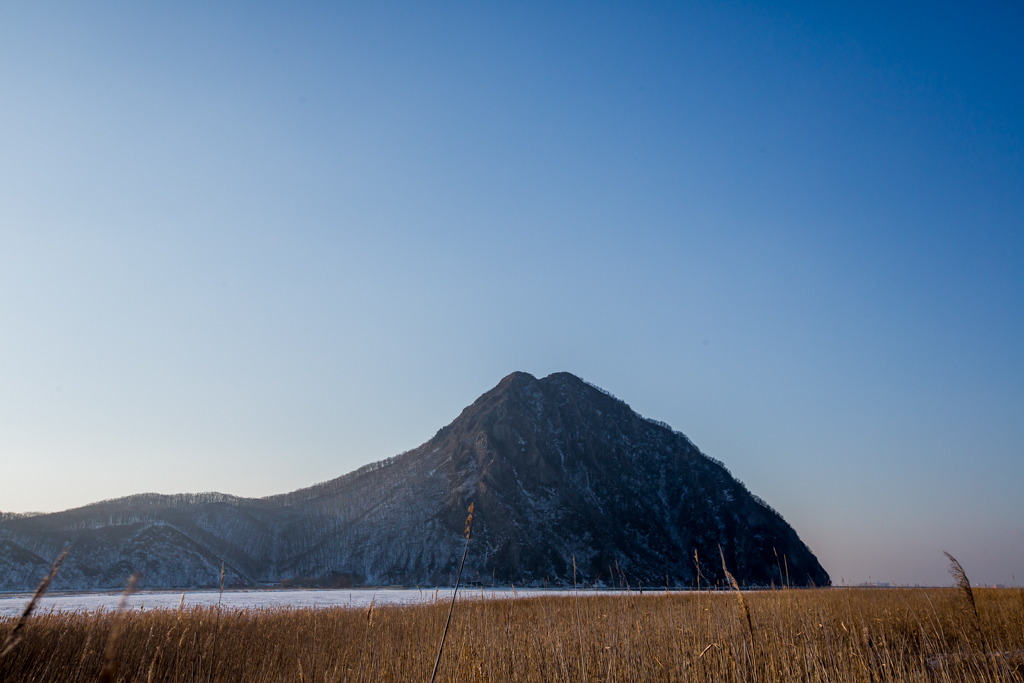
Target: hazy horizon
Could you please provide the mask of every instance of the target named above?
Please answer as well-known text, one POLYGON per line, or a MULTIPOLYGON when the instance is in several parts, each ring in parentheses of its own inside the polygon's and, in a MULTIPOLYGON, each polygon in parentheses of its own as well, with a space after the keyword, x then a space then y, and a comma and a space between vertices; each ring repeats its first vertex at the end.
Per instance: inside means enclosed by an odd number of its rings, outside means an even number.
POLYGON ((509 372, 572 372, 683 433, 786 517, 837 583, 949 584, 943 550, 957 556, 974 582, 1012 584, 1024 577, 1024 120, 1024 9, 1002 5, 894 7, 861 3, 829 8, 793 3, 422 5, 395 3, 334 7, 70 4, 0 7, 0 459, 0 512, 55 511, 136 493, 219 492, 256 498, 308 486, 417 447, 509 372))

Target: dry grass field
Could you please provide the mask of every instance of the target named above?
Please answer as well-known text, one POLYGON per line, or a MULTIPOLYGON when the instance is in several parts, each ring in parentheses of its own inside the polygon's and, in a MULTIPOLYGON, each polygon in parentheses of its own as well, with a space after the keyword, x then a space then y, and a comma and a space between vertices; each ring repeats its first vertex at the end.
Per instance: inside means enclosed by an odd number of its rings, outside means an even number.
MULTIPOLYGON (((679 593, 614 596, 549 597, 511 600, 458 600, 436 680, 446 681, 1024 681, 1024 592, 1016 589, 973 589, 977 618, 965 591, 953 589, 831 589, 745 592, 741 603, 736 593, 679 593)), ((20 633, 21 640, 0 659, 0 681, 98 681, 106 664, 108 681, 429 681, 448 610, 446 602, 423 606, 375 607, 370 610, 330 609, 219 611, 215 608, 84 614, 42 614, 30 618, 20 633)), ((13 631, 15 619, 0 622, 0 643, 13 631)))

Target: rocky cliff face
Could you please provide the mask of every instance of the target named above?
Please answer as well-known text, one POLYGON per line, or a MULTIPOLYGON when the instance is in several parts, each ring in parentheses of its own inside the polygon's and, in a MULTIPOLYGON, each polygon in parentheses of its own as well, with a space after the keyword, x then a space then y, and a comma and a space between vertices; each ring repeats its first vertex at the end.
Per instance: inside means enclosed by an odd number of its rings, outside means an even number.
POLYGON ((120 587, 130 573, 141 572, 141 587, 215 586, 223 559, 229 585, 292 582, 307 585, 447 585, 461 560, 466 509, 472 500, 477 511, 465 575, 472 582, 509 584, 571 583, 573 557, 583 581, 607 584, 690 585, 696 581, 695 550, 705 580, 722 579, 719 545, 736 579, 755 584, 781 583, 787 571, 792 584, 829 585, 828 575, 787 522, 687 439, 664 424, 642 418, 621 401, 565 372, 539 379, 515 372, 463 411, 457 419, 419 448, 310 488, 260 500, 215 494, 167 496, 144 494, 54 514, 0 519, 0 590, 31 590, 65 544, 72 550, 53 586, 56 590, 120 587))

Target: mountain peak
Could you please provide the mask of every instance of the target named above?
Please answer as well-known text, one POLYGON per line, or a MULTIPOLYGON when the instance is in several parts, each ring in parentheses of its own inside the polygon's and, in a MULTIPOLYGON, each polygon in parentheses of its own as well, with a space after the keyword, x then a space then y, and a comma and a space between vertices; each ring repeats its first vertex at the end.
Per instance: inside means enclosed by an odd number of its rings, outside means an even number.
POLYGON ((787 523, 731 476, 721 464, 703 455, 687 438, 661 423, 643 418, 623 402, 570 373, 560 372, 541 378, 515 371, 481 396, 432 439, 416 449, 308 489, 258 500, 219 496, 129 498, 27 519, 0 519, 0 590, 29 589, 65 543, 73 547, 57 584, 76 589, 120 586, 127 570, 143 572, 142 586, 158 588, 216 584, 220 559, 227 561, 231 584, 296 581, 325 585, 355 583, 423 585, 446 584, 460 557, 465 511, 471 500, 477 508, 466 569, 471 580, 537 584, 572 581, 573 558, 585 582, 689 585, 695 580, 694 551, 702 558, 701 573, 712 581, 721 576, 718 547, 738 580, 764 584, 784 581, 777 559, 783 557, 793 583, 829 584, 829 576, 787 523))

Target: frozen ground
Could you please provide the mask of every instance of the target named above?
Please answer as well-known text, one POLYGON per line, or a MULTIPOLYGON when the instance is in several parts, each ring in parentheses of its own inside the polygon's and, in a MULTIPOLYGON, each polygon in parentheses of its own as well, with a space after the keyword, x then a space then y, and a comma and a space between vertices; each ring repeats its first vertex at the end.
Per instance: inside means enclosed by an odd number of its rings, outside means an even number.
MULTIPOLYGON (((248 590, 224 592, 222 604, 229 608, 345 607, 366 608, 372 600, 377 604, 415 604, 430 603, 436 599, 446 601, 451 599, 451 589, 389 589, 311 590, 248 590)), ((216 591, 142 592, 130 596, 127 606, 132 609, 174 609, 184 602, 184 606, 217 605, 219 595, 216 591)), ((83 593, 54 595, 42 598, 36 607, 35 615, 53 611, 94 611, 100 609, 114 610, 120 599, 119 593, 83 593)), ((559 590, 459 589, 459 599, 493 599, 524 598, 551 595, 573 595, 572 591, 559 590)), ((0 596, 0 618, 20 615, 31 596, 25 594, 0 596)), ((606 591, 580 590, 579 596, 613 594, 619 591, 606 591)), ((658 593, 649 591, 644 595, 653 595, 658 593)))

